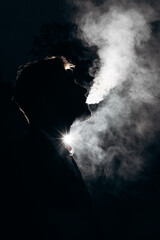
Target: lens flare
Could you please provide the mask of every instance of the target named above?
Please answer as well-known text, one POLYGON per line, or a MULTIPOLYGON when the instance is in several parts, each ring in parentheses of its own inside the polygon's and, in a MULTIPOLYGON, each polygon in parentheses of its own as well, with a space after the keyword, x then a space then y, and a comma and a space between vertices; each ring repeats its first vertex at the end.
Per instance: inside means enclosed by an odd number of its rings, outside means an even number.
POLYGON ((73 139, 71 135, 72 134, 67 134, 63 136, 63 142, 66 144, 72 145, 73 139))
POLYGON ((62 140, 65 147, 70 153, 72 156, 74 154, 73 141, 73 135, 71 134, 63 134, 63 136, 62 140))

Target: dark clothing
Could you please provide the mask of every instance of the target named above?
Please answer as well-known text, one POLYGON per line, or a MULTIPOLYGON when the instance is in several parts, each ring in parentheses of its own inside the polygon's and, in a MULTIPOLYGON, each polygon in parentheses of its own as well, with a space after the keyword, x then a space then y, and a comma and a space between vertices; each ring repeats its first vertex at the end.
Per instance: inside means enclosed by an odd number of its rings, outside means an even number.
POLYGON ((59 240, 64 239, 102 239, 100 235, 100 231, 86 186, 79 170, 73 158, 69 158, 70 162, 69 165, 67 157, 62 158, 58 152, 44 134, 37 129, 31 128, 29 132, 19 146, 19 153, 17 159, 18 176, 15 197, 16 212, 15 221, 17 221, 17 237, 23 239, 55 239, 59 240))

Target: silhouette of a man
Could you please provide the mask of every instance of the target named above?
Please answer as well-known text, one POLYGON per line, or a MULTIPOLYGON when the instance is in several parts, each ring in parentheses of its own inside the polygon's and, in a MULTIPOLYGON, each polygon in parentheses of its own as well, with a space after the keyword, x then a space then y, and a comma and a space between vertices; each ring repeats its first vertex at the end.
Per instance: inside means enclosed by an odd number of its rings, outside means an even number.
POLYGON ((75 118, 83 115, 90 114, 88 107, 85 102, 86 89, 76 83, 74 76, 73 65, 67 61, 64 57, 52 57, 26 64, 20 69, 17 76, 14 98, 26 115, 30 123, 29 131, 19 146, 18 162, 19 186, 17 205, 17 219, 20 239, 76 239, 101 239, 97 222, 87 190, 81 174, 74 160, 69 153, 64 147, 61 141, 63 131, 68 131, 75 118))

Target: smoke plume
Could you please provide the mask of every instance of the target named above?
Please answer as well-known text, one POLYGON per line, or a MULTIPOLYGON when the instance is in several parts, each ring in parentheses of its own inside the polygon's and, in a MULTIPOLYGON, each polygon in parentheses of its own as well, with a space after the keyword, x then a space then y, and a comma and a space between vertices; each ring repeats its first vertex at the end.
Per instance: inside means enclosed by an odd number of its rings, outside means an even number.
POLYGON ((101 61, 101 65, 100 69, 96 74, 93 86, 92 86, 88 96, 87 103, 92 104, 98 103, 103 100, 110 90, 121 84, 124 80, 125 81, 132 70, 135 66, 137 61, 136 57, 135 49, 141 45, 143 41, 147 41, 149 38, 149 30, 144 18, 141 14, 134 10, 123 11, 122 9, 113 8, 106 14, 101 15, 96 19, 94 18, 94 14, 89 16, 86 20, 83 27, 84 36, 89 42, 98 46, 98 53, 101 61))
POLYGON ((114 179, 114 178, 133 181, 139 177, 147 163, 145 155, 145 149, 154 139, 159 130, 159 106, 160 102, 159 98, 160 90, 158 60, 159 62, 159 53, 156 49, 157 45, 157 41, 153 36, 149 22, 149 18, 154 15, 154 11, 148 6, 141 8, 134 4, 126 8, 121 6, 116 6, 104 7, 104 5, 96 6, 90 4, 77 17, 82 39, 90 46, 94 45, 98 47, 99 64, 95 62, 89 72, 92 76, 95 71, 94 79, 88 95, 87 104, 97 104, 91 118, 85 121, 77 120, 73 125, 71 129, 71 133, 73 137, 73 146, 75 153, 75 158, 85 177, 90 178, 97 178, 102 175, 109 179, 114 179))

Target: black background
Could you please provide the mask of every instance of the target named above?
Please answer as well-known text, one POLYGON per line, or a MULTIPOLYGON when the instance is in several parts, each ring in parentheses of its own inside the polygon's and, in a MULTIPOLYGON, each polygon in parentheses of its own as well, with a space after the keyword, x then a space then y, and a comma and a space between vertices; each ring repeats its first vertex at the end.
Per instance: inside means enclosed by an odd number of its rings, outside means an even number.
MULTIPOLYGON (((77 10, 70 0, 70 6, 63 0, 45 0, 47 1, 29 0, 24 1, 17 0, 13 1, 1 0, 0 7, 0 52, 1 56, 0 61, 0 83, 1 117, 0 121, 1 139, 1 152, 5 154, 8 144, 13 144, 23 136, 28 126, 26 120, 23 115, 15 105, 11 102, 11 98, 18 68, 18 66, 27 62, 35 59, 53 55, 64 55, 73 61, 77 66, 76 72, 79 83, 88 82, 92 80, 87 71, 93 60, 97 57, 96 52, 96 47, 90 48, 85 45, 77 36, 77 26, 71 22, 71 21, 77 10)), ((159 185, 160 181, 159 172, 159 134, 155 140, 146 150, 146 157, 151 158, 153 163, 144 180, 144 176, 142 181, 140 180, 135 183, 126 185, 125 189, 112 193, 114 183, 110 180, 109 184, 106 180, 99 178, 94 181, 92 191, 92 196, 95 202, 98 214, 102 220, 103 224, 103 230, 107 239, 157 239, 160 234, 159 224, 160 222, 160 192, 159 185)), ((158 38, 160 25, 158 18, 151 23, 153 32, 158 38)), ((10 180, 8 175, 3 173, 2 176, 2 184, 5 189, 10 180)), ((2 173, 4 165, 7 174, 7 165, 1 153, 1 159, 2 173)), ((147 1, 154 5, 154 1, 147 1)), ((157 8, 160 7, 157 0, 157 8)))

